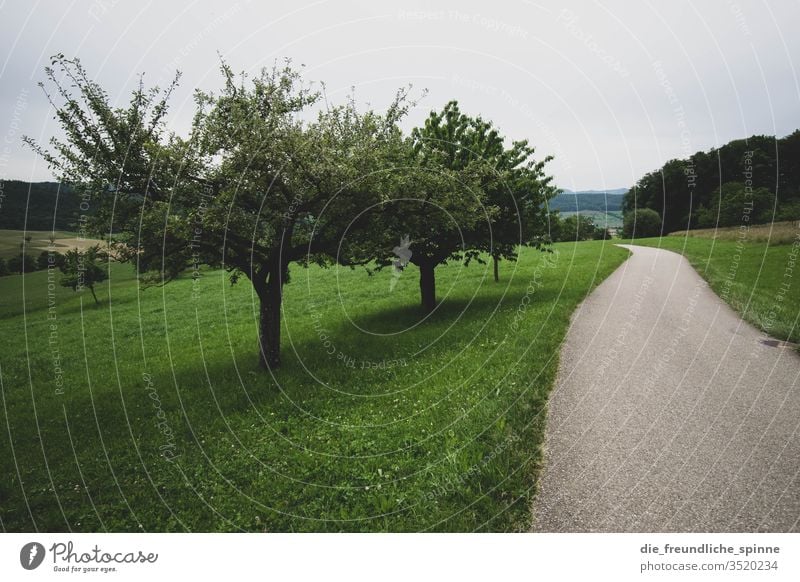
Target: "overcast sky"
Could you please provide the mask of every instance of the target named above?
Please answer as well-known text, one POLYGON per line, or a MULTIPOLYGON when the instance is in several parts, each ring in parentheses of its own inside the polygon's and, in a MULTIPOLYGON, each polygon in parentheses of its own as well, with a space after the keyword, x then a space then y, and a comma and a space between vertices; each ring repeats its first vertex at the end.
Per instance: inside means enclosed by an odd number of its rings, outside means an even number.
POLYGON ((784 135, 800 127, 800 85, 794 60, 800 58, 800 1, 765 2, 756 0, 555 2, 518 0, 489 2, 353 1, 188 2, 182 7, 170 2, 5 0, 0 6, 0 179, 51 180, 48 168, 20 143, 22 133, 44 141, 57 129, 47 102, 37 85, 49 56, 57 52, 80 57, 90 74, 123 103, 142 71, 148 83, 166 83, 177 68, 184 72, 182 85, 173 102, 170 127, 185 132, 192 112, 192 89, 219 86, 218 50, 235 69, 254 71, 284 56, 306 65, 307 79, 325 82, 330 100, 340 99, 353 86, 358 101, 378 107, 388 104, 397 88, 410 83, 429 92, 408 121, 408 127, 421 121, 428 111, 457 98, 465 112, 493 120, 511 139, 528 138, 542 155, 556 156, 549 168, 559 187, 573 189, 626 187, 668 160, 754 134, 784 135))

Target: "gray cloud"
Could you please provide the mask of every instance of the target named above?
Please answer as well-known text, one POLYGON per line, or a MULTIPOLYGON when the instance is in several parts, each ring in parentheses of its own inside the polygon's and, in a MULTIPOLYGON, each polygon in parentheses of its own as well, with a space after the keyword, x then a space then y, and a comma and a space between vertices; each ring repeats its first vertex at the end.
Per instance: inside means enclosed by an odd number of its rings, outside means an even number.
POLYGON ((7 137, 12 125, 18 126, 0 170, 0 178, 49 179, 47 168, 20 144, 18 135, 22 133, 45 139, 57 130, 37 85, 49 55, 58 52, 78 56, 115 99, 125 99, 141 71, 149 82, 166 83, 176 67, 184 72, 182 87, 175 98, 172 122, 177 131, 188 127, 193 87, 212 88, 218 84, 217 50, 237 69, 254 70, 284 56, 306 65, 309 78, 325 82, 333 99, 355 86, 358 100, 378 105, 388 102, 397 87, 409 83, 430 93, 407 123, 418 123, 429 110, 457 97, 465 110, 493 120, 512 138, 530 138, 540 153, 557 156, 551 167, 560 186, 573 189, 627 186, 668 159, 754 133, 785 135, 799 126, 800 87, 793 57, 800 54, 800 38, 789 28, 800 20, 800 4, 747 1, 675 2, 458 2, 367 2, 195 2, 182 7, 163 3, 139 4, 98 0, 72 3, 4 3, 0 20, 0 77, 0 132, 7 137), (27 105, 21 113, 16 105, 24 92, 27 105))

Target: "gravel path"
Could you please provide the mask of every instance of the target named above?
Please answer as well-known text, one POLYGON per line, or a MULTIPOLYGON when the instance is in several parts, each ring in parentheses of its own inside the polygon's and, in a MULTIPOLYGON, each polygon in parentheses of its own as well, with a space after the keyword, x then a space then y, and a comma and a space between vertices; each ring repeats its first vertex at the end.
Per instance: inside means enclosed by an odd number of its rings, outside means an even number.
POLYGON ((549 402, 545 462, 540 491, 534 503, 534 531, 655 531, 659 532, 800 531, 800 358, 792 349, 781 346, 745 322, 714 293, 681 255, 663 250, 622 244, 634 254, 586 299, 574 316, 562 353, 558 380, 549 402))

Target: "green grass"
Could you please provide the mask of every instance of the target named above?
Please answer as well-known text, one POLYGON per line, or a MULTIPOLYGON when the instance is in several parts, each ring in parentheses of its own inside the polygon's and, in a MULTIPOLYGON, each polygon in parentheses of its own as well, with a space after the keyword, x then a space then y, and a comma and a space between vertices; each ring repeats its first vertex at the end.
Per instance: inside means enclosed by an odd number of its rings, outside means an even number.
POLYGON ((634 240, 634 244, 658 247, 682 253, 703 278, 708 281, 712 289, 748 321, 777 339, 800 342, 800 237, 800 227, 796 226, 793 237, 781 236, 780 244, 768 243, 759 237, 744 237, 740 240, 718 240, 702 237, 686 237, 672 236, 660 238, 634 240))
MULTIPOLYGON (((747 229, 747 242, 768 242, 772 245, 791 244, 797 237, 800 227, 800 221, 785 221, 766 224, 752 225, 747 229)), ((718 240, 737 241, 741 238, 741 228, 737 226, 710 228, 671 232, 668 236, 675 237, 709 238, 718 240)))
POLYGON ((555 244, 556 255, 525 249, 518 264, 502 262, 500 283, 491 282, 490 266, 452 264, 436 270, 441 305, 432 317, 419 321, 417 269, 404 272, 391 293, 389 269, 370 277, 363 270, 295 268, 285 294, 284 365, 273 377, 257 369, 253 292, 246 280, 232 288, 221 271, 205 271, 196 285, 188 276, 163 287, 140 291, 128 265, 113 265, 111 279, 98 290, 102 305, 57 285, 48 300, 47 271, 0 279, 0 373, 4 430, 0 434, 0 524, 4 530, 89 531, 506 531, 526 528, 540 457, 546 400, 556 372, 559 348, 575 306, 625 259, 628 252, 601 241, 555 244))

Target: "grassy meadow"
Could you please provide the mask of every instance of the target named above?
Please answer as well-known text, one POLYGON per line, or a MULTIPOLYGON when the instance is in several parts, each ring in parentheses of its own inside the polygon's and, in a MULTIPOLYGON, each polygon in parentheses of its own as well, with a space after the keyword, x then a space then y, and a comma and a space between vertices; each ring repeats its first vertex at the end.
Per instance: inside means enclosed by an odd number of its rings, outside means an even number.
POLYGON ((97 290, 101 304, 95 308, 91 296, 55 285, 48 290, 48 271, 0 278, 0 383, 5 430, 0 435, 0 525, 4 531, 498 531, 526 529, 539 466, 547 397, 556 373, 559 348, 575 306, 625 259, 628 252, 605 241, 555 244, 553 254, 524 249, 518 263, 502 262, 500 283, 492 282, 490 265, 449 265, 437 269, 438 309, 420 322, 417 269, 411 268, 398 276, 387 269, 369 277, 364 270, 294 268, 284 296, 283 367, 272 375, 256 367, 256 300, 246 279, 232 287, 223 271, 203 271, 198 279, 187 276, 165 286, 140 289, 129 265, 112 264, 110 279, 97 290))
POLYGON ((63 253, 74 248, 84 249, 95 244, 103 244, 102 241, 90 239, 79 239, 77 233, 65 231, 37 230, 18 230, 0 229, 0 258, 9 258, 17 255, 21 252, 23 243, 27 254, 35 258, 43 251, 48 250, 51 245, 50 239, 53 238, 53 248, 56 252, 63 253), (26 243, 25 237, 30 236, 30 241, 26 243))
POLYGON ((714 229, 707 229, 652 239, 635 239, 634 244, 658 247, 682 253, 715 292, 751 323, 777 339, 800 343, 800 223, 777 223, 769 235, 771 225, 755 226, 746 231, 741 231, 737 228, 721 229, 714 235, 714 229))
MULTIPOLYGON (((800 232, 800 221, 784 221, 767 224, 752 225, 748 228, 745 243, 769 243, 773 245, 791 244, 800 232)), ((693 229, 694 230, 670 232, 669 237, 684 237, 713 239, 723 241, 739 241, 742 237, 741 227, 721 227, 719 228, 693 229)))

